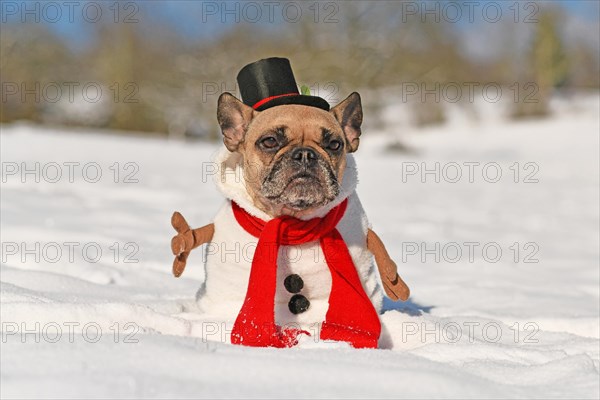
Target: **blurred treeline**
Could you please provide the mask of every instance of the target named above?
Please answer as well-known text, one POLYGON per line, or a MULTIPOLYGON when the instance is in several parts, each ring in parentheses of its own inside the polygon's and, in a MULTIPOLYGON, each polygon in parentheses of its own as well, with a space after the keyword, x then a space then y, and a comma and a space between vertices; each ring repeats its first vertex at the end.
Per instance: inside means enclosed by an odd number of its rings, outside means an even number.
MULTIPOLYGON (((48 24, 31 22, 2 24, 0 70, 2 85, 1 123, 29 120, 34 122, 150 132, 175 136, 214 136, 216 101, 222 91, 236 92, 235 76, 243 65, 264 57, 279 56, 290 58, 299 84, 306 84, 317 94, 336 104, 353 90, 373 91, 378 96, 363 96, 366 107, 375 115, 391 97, 402 98, 398 90, 404 82, 414 82, 432 89, 436 84, 495 83, 508 87, 518 82, 521 89, 511 111, 514 118, 547 115, 549 98, 557 91, 595 89, 599 87, 598 49, 586 43, 566 43, 561 29, 566 12, 559 7, 540 7, 535 23, 518 25, 510 19, 498 22, 491 47, 493 56, 479 57, 468 52, 465 39, 469 35, 478 35, 478 27, 473 27, 465 34, 465 24, 416 16, 407 17, 398 2, 335 2, 337 11, 330 22, 324 22, 327 12, 324 8, 318 22, 311 16, 294 23, 283 21, 274 24, 245 22, 224 24, 217 18, 203 22, 211 33, 197 36, 183 33, 172 20, 167 20, 141 3, 134 23, 103 21, 85 27, 92 32, 90 42, 76 49, 48 24), (94 86, 87 89, 91 93, 85 101, 80 90, 90 82, 102 87, 102 97, 96 102, 94 86), (537 90, 522 90, 527 82, 534 82, 537 90), (535 102, 523 101, 534 92, 535 102), (63 93, 57 99, 55 87, 60 87, 63 93), (68 99, 69 88, 73 89, 74 99, 68 99)), ((418 126, 444 121, 444 104, 433 96, 418 97, 408 105, 418 126)), ((180 2, 177 6, 186 7, 187 2, 180 2)))

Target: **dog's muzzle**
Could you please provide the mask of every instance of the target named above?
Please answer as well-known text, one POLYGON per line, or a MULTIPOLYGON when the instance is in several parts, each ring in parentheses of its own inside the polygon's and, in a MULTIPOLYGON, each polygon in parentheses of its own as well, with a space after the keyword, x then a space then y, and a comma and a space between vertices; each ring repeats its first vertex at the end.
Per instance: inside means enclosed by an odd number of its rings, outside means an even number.
POLYGON ((291 208, 302 210, 323 205, 333 200, 339 192, 339 186, 336 175, 331 165, 315 150, 309 147, 298 147, 288 151, 276 161, 264 180, 261 189, 263 195, 274 203, 286 205, 291 208))

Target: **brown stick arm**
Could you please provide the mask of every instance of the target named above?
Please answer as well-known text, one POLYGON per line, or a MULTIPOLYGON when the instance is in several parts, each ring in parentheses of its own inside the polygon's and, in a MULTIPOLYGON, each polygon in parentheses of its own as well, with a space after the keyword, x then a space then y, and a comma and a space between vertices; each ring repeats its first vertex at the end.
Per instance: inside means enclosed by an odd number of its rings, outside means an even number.
POLYGON ((383 243, 376 233, 370 229, 368 229, 367 236, 367 249, 373 254, 383 283, 386 294, 393 300, 399 300, 406 301, 410 295, 410 290, 404 281, 400 277, 397 272, 397 266, 388 253, 383 243))
POLYGON ((192 230, 184 218, 179 212, 175 212, 171 219, 171 224, 178 234, 172 238, 171 245, 172 251, 175 256, 172 272, 175 277, 180 277, 185 268, 187 260, 191 251, 199 246, 212 240, 214 233, 214 224, 209 224, 202 227, 192 230))

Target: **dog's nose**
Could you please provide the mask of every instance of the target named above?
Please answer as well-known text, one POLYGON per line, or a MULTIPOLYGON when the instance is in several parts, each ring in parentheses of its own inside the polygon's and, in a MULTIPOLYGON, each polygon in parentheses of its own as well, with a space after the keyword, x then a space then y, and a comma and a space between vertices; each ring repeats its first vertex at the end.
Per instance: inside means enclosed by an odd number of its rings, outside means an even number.
POLYGON ((317 154, 312 148, 308 147, 301 147, 293 150, 291 158, 304 164, 312 164, 317 158, 317 154))

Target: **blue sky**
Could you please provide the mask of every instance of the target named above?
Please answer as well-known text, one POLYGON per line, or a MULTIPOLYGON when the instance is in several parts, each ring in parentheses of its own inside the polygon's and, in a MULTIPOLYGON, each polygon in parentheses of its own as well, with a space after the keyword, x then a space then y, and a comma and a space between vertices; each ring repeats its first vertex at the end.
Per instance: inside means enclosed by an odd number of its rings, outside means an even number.
MULTIPOLYGON (((89 41, 93 31, 93 23, 88 22, 82 17, 84 7, 92 18, 96 9, 95 4, 103 3, 105 9, 100 21, 109 23, 115 18, 122 20, 128 17, 137 18, 144 28, 152 29, 153 24, 167 24, 169 28, 189 40, 202 40, 214 35, 218 35, 235 25, 234 18, 238 15, 243 21, 242 6, 250 19, 255 16, 256 7, 243 2, 176 0, 163 1, 157 0, 132 2, 128 1, 117 2, 113 0, 78 1, 73 13, 74 18, 70 21, 68 8, 61 6, 61 17, 54 21, 56 9, 38 1, 12 1, 2 0, 2 22, 19 22, 23 17, 23 7, 33 8, 37 5, 42 21, 58 34, 63 37, 75 48, 83 48, 89 41), (221 13, 227 10, 233 10, 237 4, 238 10, 235 14, 225 14, 226 20, 223 24, 221 13), (135 9, 139 3, 140 10, 135 9), (15 14, 14 6, 18 8, 15 14)), ((559 5, 567 11, 571 17, 592 25, 599 24, 600 13, 599 0, 556 0, 552 1, 539 1, 540 8, 559 5)), ((269 11, 264 0, 250 2, 259 6, 262 17, 252 25, 262 29, 277 28, 284 22, 282 8, 285 3, 280 1, 278 8, 272 8, 274 19, 270 23, 267 16, 269 11)), ((486 0, 476 2, 479 9, 485 8, 488 3, 501 4, 504 11, 503 17, 508 18, 514 13, 515 3, 520 10, 520 18, 524 18, 535 9, 527 8, 528 1, 506 0, 486 0)), ((315 6, 318 10, 318 19, 324 19, 328 13, 335 11, 329 3, 343 3, 325 1, 318 3, 310 0, 303 2, 297 1, 293 2, 304 10, 303 18, 316 18, 315 6)), ((481 12, 476 8, 475 16, 476 23, 469 23, 466 18, 461 18, 457 26, 468 31, 477 29, 477 20, 482 21, 481 12)), ((417 2, 408 2, 430 8, 433 3, 417 2)), ((294 15, 294 6, 288 9, 289 15, 294 15)), ((343 10, 338 10, 336 14, 342 16, 343 10)), ((51 2, 62 6, 62 1, 51 2)), ((25 16, 30 22, 33 16, 25 16)), ((398 2, 400 8, 403 3, 398 2)))

